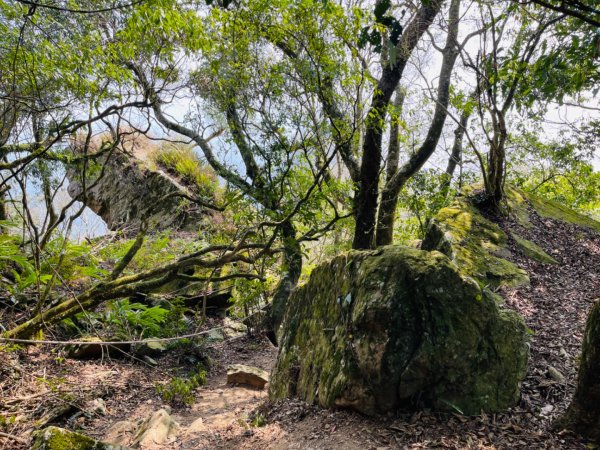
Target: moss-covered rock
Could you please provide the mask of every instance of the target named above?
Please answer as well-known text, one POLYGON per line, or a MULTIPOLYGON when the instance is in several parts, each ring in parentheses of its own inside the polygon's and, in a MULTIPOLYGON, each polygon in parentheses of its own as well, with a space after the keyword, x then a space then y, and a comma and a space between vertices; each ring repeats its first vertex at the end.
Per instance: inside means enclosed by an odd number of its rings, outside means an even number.
POLYGON ((521 237, 517 234, 512 231, 511 235, 517 244, 521 249, 526 256, 536 261, 547 264, 558 264, 558 261, 551 256, 546 253, 541 247, 534 243, 528 240, 521 237))
POLYGON ((588 317, 582 344, 582 351, 576 391, 573 399, 566 412, 554 425, 557 429, 565 428, 576 432, 586 437, 600 442, 600 299, 596 299, 588 317))
POLYGON ((100 157, 95 165, 90 163, 94 170, 88 171, 85 184, 77 168, 72 168, 66 173, 70 183, 67 190, 72 199, 81 199, 85 187, 85 202, 88 207, 103 219, 110 230, 124 230, 129 235, 138 230, 145 217, 151 230, 179 229, 194 231, 209 227, 215 217, 215 213, 192 203, 185 198, 195 196, 192 191, 173 176, 157 168, 152 168, 141 154, 134 152, 126 152, 120 149, 104 157, 100 157))
POLYGON ((521 192, 522 195, 525 196, 531 205, 540 216, 550 218, 577 225, 593 230, 600 233, 600 222, 597 221, 585 215, 579 213, 555 201, 542 198, 532 193, 521 192))
POLYGON ((499 226, 482 216, 467 197, 458 197, 451 206, 441 209, 435 218, 431 220, 421 247, 426 250, 437 250, 445 254, 454 261, 462 274, 474 278, 483 286, 495 287, 502 286, 516 286, 528 283, 529 279, 526 271, 506 259, 510 254, 507 244, 507 236, 499 226))
POLYGON ((42 430, 35 432, 33 437, 32 450, 127 450, 127 447, 104 443, 79 433, 53 426, 51 426, 42 430))
POLYGON ((450 259, 441 253, 391 246, 368 252, 354 252, 338 257, 314 270, 308 282, 292 294, 279 335, 280 350, 270 383, 270 395, 272 399, 294 396, 325 407, 348 407, 366 414, 373 414, 425 406, 440 410, 477 414, 481 411, 498 411, 514 405, 519 396, 519 383, 525 373, 527 357, 526 329, 521 318, 513 312, 499 309, 495 301, 471 279, 462 276, 450 259))
POLYGON ((505 190, 509 214, 522 226, 526 228, 534 227, 530 220, 528 208, 533 209, 539 216, 556 220, 590 229, 600 233, 600 222, 591 218, 555 201, 543 198, 531 192, 527 192, 513 187, 507 186, 505 190))

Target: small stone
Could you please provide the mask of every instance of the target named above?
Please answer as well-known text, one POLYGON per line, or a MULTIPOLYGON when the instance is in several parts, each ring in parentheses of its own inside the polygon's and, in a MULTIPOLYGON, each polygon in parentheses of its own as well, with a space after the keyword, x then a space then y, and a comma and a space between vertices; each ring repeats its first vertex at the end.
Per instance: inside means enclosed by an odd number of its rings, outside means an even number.
POLYGON ((203 433, 207 431, 208 429, 207 425, 204 422, 204 418, 200 417, 190 424, 187 429, 186 434, 195 433, 203 433))
POLYGON ((225 339, 222 332, 218 329, 212 329, 207 333, 206 337, 208 341, 217 342, 221 342, 225 339))
POLYGON ((247 332, 248 328, 245 324, 232 319, 227 316, 223 321, 223 328, 222 332, 226 339, 230 339, 244 336, 247 332))
POLYGON ((149 356, 148 357, 147 355, 143 357, 143 361, 150 365, 150 366, 154 367, 158 366, 158 362, 149 356))
POLYGON ((91 403, 90 408, 93 413, 104 416, 107 415, 107 410, 105 402, 102 398, 95 398, 91 403))
POLYGON ((230 365, 227 370, 227 384, 239 384, 246 385, 260 389, 263 389, 269 380, 269 374, 265 370, 255 367, 238 364, 230 365))
POLYGON ((135 433, 137 426, 135 422, 129 421, 119 421, 110 426, 104 435, 104 440, 108 443, 119 445, 129 445, 135 433))
POLYGON ((547 404, 541 408, 541 414, 546 416, 550 414, 554 409, 554 406, 550 404, 547 404))
POLYGON ((65 346, 65 354, 67 358, 76 359, 92 359, 106 357, 123 357, 125 353, 130 350, 130 345, 126 344, 108 345, 100 344, 104 340, 95 336, 86 336, 78 340, 84 343, 78 344, 70 344, 65 346))
POLYGON ((551 378, 560 383, 562 383, 565 381, 565 377, 562 373, 552 366, 548 366, 548 374, 549 374, 551 378))

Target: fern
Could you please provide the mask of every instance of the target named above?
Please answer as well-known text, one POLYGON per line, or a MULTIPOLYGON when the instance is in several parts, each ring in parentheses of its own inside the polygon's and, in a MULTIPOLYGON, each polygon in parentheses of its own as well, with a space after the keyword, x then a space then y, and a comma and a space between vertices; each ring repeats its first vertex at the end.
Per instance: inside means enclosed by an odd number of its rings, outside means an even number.
POLYGON ((135 335, 145 337, 150 337, 160 335, 170 313, 170 311, 158 305, 150 307, 141 303, 132 303, 127 299, 124 300, 112 302, 107 309, 105 317, 105 321, 115 328, 118 334, 129 337, 135 335))

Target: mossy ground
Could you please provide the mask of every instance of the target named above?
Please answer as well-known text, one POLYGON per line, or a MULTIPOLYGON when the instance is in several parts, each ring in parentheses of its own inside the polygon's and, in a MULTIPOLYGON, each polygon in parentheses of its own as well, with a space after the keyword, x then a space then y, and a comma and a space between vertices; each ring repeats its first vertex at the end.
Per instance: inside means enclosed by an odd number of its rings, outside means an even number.
POLYGON ((551 256, 546 253, 542 248, 533 242, 528 240, 521 237, 512 231, 511 235, 526 256, 536 261, 547 264, 558 264, 558 261, 551 256))
POLYGON ((593 219, 555 201, 542 198, 533 193, 510 187, 505 188, 506 198, 506 203, 510 216, 520 225, 526 228, 530 228, 533 226, 529 219, 528 207, 533 208, 538 215, 542 217, 558 220, 567 223, 584 227, 600 233, 600 222, 593 219))

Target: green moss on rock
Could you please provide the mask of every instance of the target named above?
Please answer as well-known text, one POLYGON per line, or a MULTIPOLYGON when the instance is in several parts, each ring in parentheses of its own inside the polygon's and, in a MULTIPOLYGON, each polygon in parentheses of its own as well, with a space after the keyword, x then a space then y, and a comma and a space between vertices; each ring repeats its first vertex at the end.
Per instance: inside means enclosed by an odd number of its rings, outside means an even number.
POLYGON ((522 193, 527 199, 539 215, 543 217, 550 218, 577 225, 599 232, 600 232, 600 222, 577 212, 555 201, 542 198, 530 192, 528 193, 522 193))
POLYGON ((430 223, 421 247, 426 250, 437 250, 449 256, 455 263, 463 275, 470 276, 477 280, 482 286, 496 287, 501 286, 516 286, 529 283, 527 272, 506 259, 510 254, 507 244, 507 237, 500 227, 482 216, 466 197, 458 197, 452 205, 439 211, 437 215, 430 223))
POLYGON ((82 434, 54 426, 51 426, 34 433, 33 439, 32 450, 127 450, 127 448, 119 445, 107 444, 89 437, 82 434))
POLYGON ((551 256, 546 253, 541 247, 534 243, 528 240, 521 237, 515 233, 510 234, 526 256, 536 261, 547 264, 558 264, 558 262, 551 256))
POLYGON ((437 251, 429 252, 406 247, 391 246, 368 252, 352 252, 314 269, 308 282, 292 294, 279 335, 280 350, 270 384, 270 397, 275 399, 293 396, 326 407, 348 407, 366 414, 373 414, 425 406, 440 410, 477 414, 481 411, 498 411, 513 405, 519 397, 519 383, 524 375, 527 359, 526 328, 521 318, 513 312, 500 310, 494 299, 469 278, 463 277, 449 258, 437 251))

